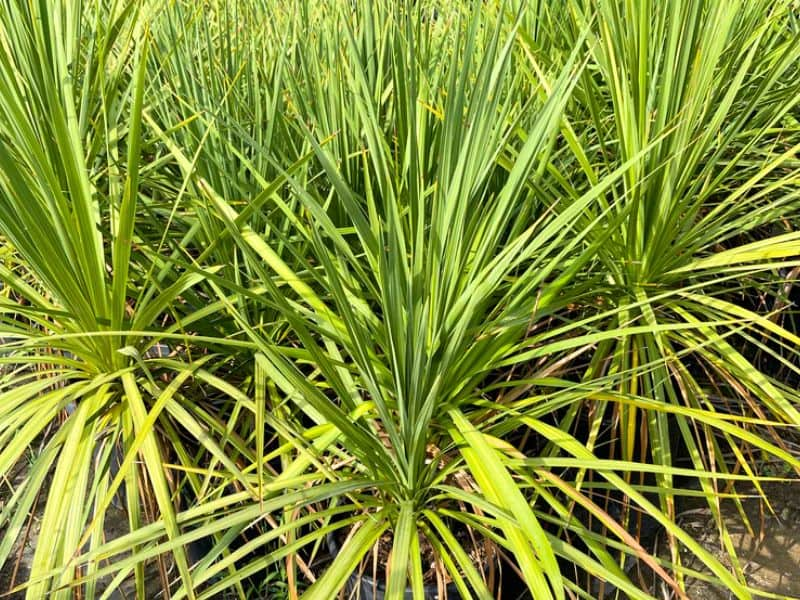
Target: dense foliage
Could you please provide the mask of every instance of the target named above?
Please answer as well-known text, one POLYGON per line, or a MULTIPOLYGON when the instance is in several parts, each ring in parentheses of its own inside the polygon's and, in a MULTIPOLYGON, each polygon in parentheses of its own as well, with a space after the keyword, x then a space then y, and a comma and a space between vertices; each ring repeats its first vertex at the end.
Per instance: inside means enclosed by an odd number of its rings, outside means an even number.
POLYGON ((432 589, 466 598, 513 597, 526 587, 534 598, 683 597, 687 577, 709 578, 740 599, 754 596, 720 514, 720 501, 775 477, 800 472, 797 429, 800 424, 800 340, 793 303, 800 266, 800 8, 791 0, 563 0, 428 2, 265 0, 1 0, 0 5, 0 510, 0 566, 14 572, 34 525, 39 534, 29 571, 12 582, 30 598, 107 598, 119 588, 144 599, 157 589, 173 598, 333 598, 360 573, 382 583, 390 600, 432 589), (680 502, 691 495, 708 503, 728 556, 721 562, 676 524, 680 502), (666 536, 668 551, 653 553, 654 530, 666 536))

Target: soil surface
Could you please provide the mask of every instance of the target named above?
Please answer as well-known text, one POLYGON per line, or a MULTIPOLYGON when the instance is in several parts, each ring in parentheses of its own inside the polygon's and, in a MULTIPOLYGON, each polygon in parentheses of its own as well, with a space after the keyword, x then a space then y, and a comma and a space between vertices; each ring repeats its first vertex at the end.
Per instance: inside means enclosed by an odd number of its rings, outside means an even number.
MULTIPOLYGON (((800 598, 800 479, 784 483, 767 483, 762 486, 772 507, 773 513, 766 509, 756 494, 756 490, 747 490, 748 497, 742 500, 743 508, 754 530, 749 532, 743 522, 734 502, 730 500, 722 500, 720 506, 721 513, 740 561, 748 585, 754 593, 754 598, 800 598)), ((730 560, 720 542, 720 536, 708 505, 703 506, 700 500, 695 507, 686 505, 679 518, 680 525, 726 566, 730 566, 730 560)), ((727 600, 735 598, 729 590, 696 579, 687 581, 687 594, 691 600, 727 600)), ((656 589, 656 597, 671 598, 675 596, 656 589)), ((686 566, 700 568, 699 561, 686 560, 686 566)))
MULTIPOLYGON (((0 600, 20 600, 25 598, 25 591, 9 592, 26 581, 30 572, 38 540, 43 533, 40 526, 47 490, 46 485, 39 499, 34 506, 33 516, 26 522, 24 533, 14 546, 10 557, 5 565, 0 566, 0 600)), ((104 526, 104 534, 107 541, 128 533, 127 524, 127 514, 122 507, 116 505, 119 500, 115 498, 115 503, 108 507, 104 526)), ((14 469, 14 475, 0 487, 0 510, 25 478, 24 462, 14 469)), ((135 596, 133 579, 128 579, 114 593, 110 594, 110 600, 132 600, 135 596)), ((152 572, 146 578, 148 599, 158 597, 161 589, 161 580, 158 573, 152 572)), ((98 581, 97 591, 101 593, 111 580, 110 575, 98 581)), ((7 533, 0 527, 0 540, 7 533)))
MULTIPOLYGON (((722 515, 740 559, 748 584, 753 590, 755 599, 800 599, 800 479, 784 483, 770 483, 763 486, 774 513, 766 509, 753 490, 742 490, 741 493, 752 494, 741 501, 754 530, 752 534, 747 531, 733 501, 722 499, 720 507, 722 515)), ((679 517, 679 524, 704 547, 726 565, 731 564, 723 548, 709 508, 700 500, 685 504, 679 517)), ((15 581, 25 580, 39 533, 38 518, 34 517, 27 541, 17 546, 14 557, 20 559, 15 581)), ((688 580, 687 592, 690 600, 728 600, 733 598, 731 591, 697 580, 688 580)), ((0 572, 0 596, 9 591, 16 560, 11 560, 0 572)), ((666 600, 676 597, 669 591, 660 586, 651 591, 658 598, 666 600)), ((686 567, 701 569, 699 561, 692 562, 687 554, 686 567)), ((24 594, 13 594, 3 598, 21 598, 24 594)), ((119 535, 112 527, 108 534, 112 537, 119 535)), ((157 585, 159 577, 153 577, 149 582, 157 585)), ((109 518, 109 526, 116 519, 109 518)), ((378 564, 385 564, 386 556, 378 564)), ((0 493, 0 506, 4 499, 0 493)), ((122 593, 113 597, 123 598, 122 593)), ((132 597, 128 588, 128 598, 132 597)))

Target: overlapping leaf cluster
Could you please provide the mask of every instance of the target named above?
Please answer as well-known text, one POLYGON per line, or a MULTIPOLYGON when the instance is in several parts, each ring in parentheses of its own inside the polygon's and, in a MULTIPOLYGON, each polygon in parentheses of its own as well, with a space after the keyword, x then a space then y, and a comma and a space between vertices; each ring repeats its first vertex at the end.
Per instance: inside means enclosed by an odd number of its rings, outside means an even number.
POLYGON ((335 597, 359 571, 385 583, 387 599, 455 589, 460 597, 496 598, 513 578, 538 598, 685 595, 686 577, 708 577, 743 599, 753 594, 720 514, 720 501, 738 503, 737 490, 760 490, 766 473, 798 471, 798 332, 792 306, 800 263, 800 107, 800 26, 796 1, 540 0, 526 3, 215 0, 7 1, 0 2, 0 332, 3 342, 0 385, 0 566, 16 573, 32 530, 40 532, 25 574, 14 582, 30 598, 110 597, 119 587, 141 598, 153 595, 153 581, 171 597, 335 597), (715 518, 728 558, 723 565, 677 525, 681 499, 704 499, 715 518), (648 531, 662 530, 669 550, 654 556, 648 531), (122 533, 110 534, 111 521, 123 521, 122 533), (705 568, 687 567, 691 555, 705 568))

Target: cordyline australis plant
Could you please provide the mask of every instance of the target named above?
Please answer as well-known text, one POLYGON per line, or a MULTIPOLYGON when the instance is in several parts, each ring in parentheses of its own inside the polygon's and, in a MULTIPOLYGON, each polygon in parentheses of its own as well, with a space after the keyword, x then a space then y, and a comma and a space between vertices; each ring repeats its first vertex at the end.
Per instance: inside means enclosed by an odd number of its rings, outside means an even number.
MULTIPOLYGON (((96 584, 97 564, 74 568, 74 556, 103 544, 105 520, 128 521, 123 527, 133 531, 157 516, 169 539, 179 535, 175 504, 164 464, 173 460, 189 460, 175 427, 190 435, 203 431, 193 406, 184 404, 178 390, 207 357, 186 364, 154 358, 144 352, 162 337, 181 337, 162 325, 178 300, 198 278, 194 273, 176 276, 153 265, 134 249, 141 193, 142 114, 146 83, 147 3, 3 3, 0 7, 0 225, 3 241, 1 325, 6 365, 0 390, 0 472, 10 488, 0 510, 0 564, 13 565, 23 551, 16 543, 26 536, 35 513, 40 532, 29 567, 27 598, 74 597, 69 585, 82 577, 89 578, 80 593, 92 598, 100 591, 96 584), (115 494, 124 487, 124 513, 109 513, 115 494), (25 456, 30 448, 37 448, 32 459, 25 456)), ((190 581, 187 559, 180 547, 171 554, 181 576, 190 581)), ((135 594, 145 597, 144 565, 135 567, 135 594)), ((233 473, 236 467, 220 452, 233 473)))
MULTIPOLYGON (((590 416, 589 446, 596 444, 603 423, 614 422, 617 457, 634 461, 645 439, 653 463, 668 466, 680 462, 704 470, 746 473, 760 490, 755 474, 766 444, 797 468, 783 439, 786 430, 746 422, 748 416, 796 426, 800 421, 796 388, 786 384, 798 375, 797 334, 777 325, 787 286, 774 275, 791 271, 798 255, 797 210, 797 154, 800 142, 794 115, 798 115, 800 43, 792 30, 795 9, 791 2, 731 4, 711 1, 673 6, 645 1, 623 6, 613 2, 578 3, 572 13, 572 39, 584 31, 589 19, 597 21, 586 41, 597 71, 584 70, 575 95, 577 105, 567 121, 573 125, 588 121, 596 144, 590 153, 565 122, 564 134, 578 150, 574 179, 562 179, 555 193, 581 194, 580 180, 593 185, 603 171, 633 159, 634 164, 583 217, 588 225, 604 213, 618 223, 595 255, 604 278, 594 291, 604 304, 618 308, 588 325, 620 334, 599 344, 582 378, 590 382, 605 373, 631 373, 614 386, 628 400, 577 405, 560 426, 570 428, 583 408, 590 416)), ((714 515, 739 583, 728 586, 741 592, 745 577, 719 512, 718 496, 725 484, 701 478, 701 488, 714 515)), ((668 470, 656 476, 661 509, 673 517, 679 484, 668 470)), ((672 546, 672 560, 680 560, 677 546, 672 546)))
POLYGON ((790 287, 777 279, 797 266, 798 39, 791 3, 699 1, 679 5, 613 0, 453 3, 255 1, 26 3, 0 2, 0 269, 5 370, 0 386, 0 472, 9 482, 0 513, 0 564, 13 564, 33 518, 41 531, 25 586, 28 597, 109 597, 132 579, 132 595, 150 597, 148 564, 161 566, 160 591, 173 597, 335 597, 361 574, 387 596, 510 597, 512 578, 538 598, 652 597, 660 590, 685 599, 686 552, 738 599, 753 595, 718 509, 738 481, 760 489, 759 467, 767 457, 799 469, 785 433, 797 424, 797 333, 780 324, 790 287), (708 499, 732 566, 730 570, 676 524, 676 501, 689 492, 708 499), (670 542, 669 556, 652 556, 645 529, 663 527, 670 542), (120 518, 125 530, 111 535, 106 524, 120 518), (642 566, 650 580, 633 578, 631 564, 642 566))

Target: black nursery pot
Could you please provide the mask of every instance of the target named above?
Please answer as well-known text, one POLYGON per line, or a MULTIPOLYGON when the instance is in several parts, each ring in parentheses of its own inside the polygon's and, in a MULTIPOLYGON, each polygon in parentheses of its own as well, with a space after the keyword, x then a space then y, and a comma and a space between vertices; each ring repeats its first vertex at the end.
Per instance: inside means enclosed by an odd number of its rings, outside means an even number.
MULTIPOLYGON (((377 581, 371 576, 352 573, 345 586, 345 599, 370 600, 397 600, 387 598, 385 582, 377 581)), ((444 600, 439 594, 438 586, 424 586, 424 600, 444 600)), ((332 533, 327 535, 327 544, 331 557, 338 556, 340 549, 339 544, 332 533)), ((451 583, 446 586, 446 600, 462 600, 455 584, 451 583)), ((408 588, 404 591, 403 600, 414 600, 412 589, 408 588)))

